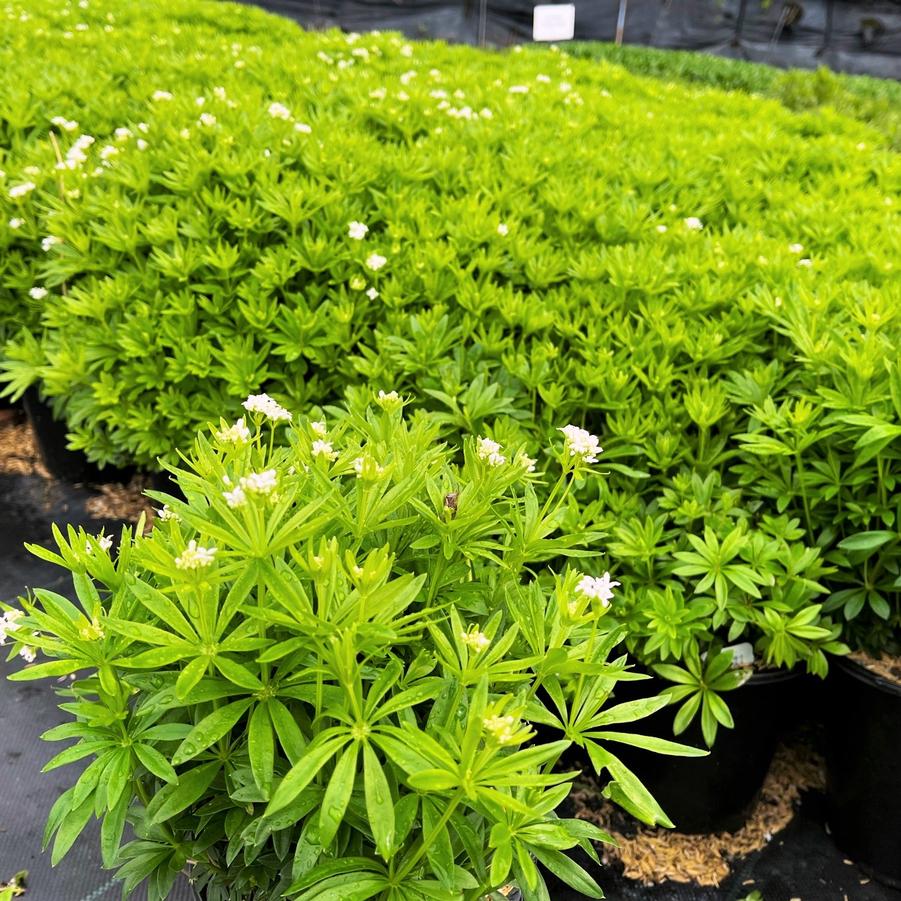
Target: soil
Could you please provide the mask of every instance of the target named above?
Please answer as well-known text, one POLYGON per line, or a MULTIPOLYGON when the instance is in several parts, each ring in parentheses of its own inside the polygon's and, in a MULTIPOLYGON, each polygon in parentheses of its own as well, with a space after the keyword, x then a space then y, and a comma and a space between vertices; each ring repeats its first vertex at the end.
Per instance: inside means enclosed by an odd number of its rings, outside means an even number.
POLYGON ((892 683, 901 687, 901 658, 883 654, 877 658, 862 651, 856 651, 849 655, 851 659, 858 663, 874 674, 892 683))

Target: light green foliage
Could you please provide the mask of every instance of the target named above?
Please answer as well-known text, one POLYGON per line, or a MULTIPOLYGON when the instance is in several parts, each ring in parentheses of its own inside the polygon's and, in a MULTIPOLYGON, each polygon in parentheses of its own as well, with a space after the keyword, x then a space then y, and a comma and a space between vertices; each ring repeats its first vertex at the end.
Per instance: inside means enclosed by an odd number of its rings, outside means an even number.
POLYGON ((592 556, 593 534, 559 530, 572 484, 598 478, 559 441, 545 473, 533 472, 517 449, 471 441, 453 454, 439 442, 439 424, 427 413, 404 419, 401 400, 388 395, 375 407, 328 408, 324 419, 275 426, 260 414, 197 439, 193 455, 176 475, 185 500, 169 499, 163 518, 147 536, 124 529, 116 552, 82 531, 56 532, 58 551, 32 548, 37 555, 71 571, 77 601, 40 589, 22 602, 23 616, 5 618, 16 649, 35 648, 41 656, 13 679, 75 675, 61 707, 72 719, 44 735, 49 740, 77 739, 44 769, 90 757, 91 763, 52 808, 46 834, 57 862, 92 817, 100 817, 104 862, 117 870, 128 892, 146 880, 150 900, 162 899, 185 866, 210 899, 436 899, 477 901, 514 879, 529 899, 548 899, 536 859, 591 898, 602 897, 593 879, 562 852, 609 838, 591 824, 554 815, 576 773, 551 769, 571 743, 584 748, 598 772, 609 773, 608 794, 647 822, 671 825, 661 808, 611 750, 623 742, 667 754, 696 755, 695 749, 617 729, 661 708, 665 698, 608 705, 617 680, 638 678, 614 652, 624 633, 607 615, 609 604, 565 558, 592 556), (287 431, 287 448, 273 441, 275 430, 287 431), (133 824, 135 837, 121 845, 126 822, 133 824))
POLYGON ((826 107, 869 123, 884 133, 895 149, 901 148, 901 85, 892 80, 834 73, 823 66, 814 72, 799 70, 786 71, 767 65, 694 52, 654 49, 630 45, 619 46, 598 42, 575 42, 566 45, 567 52, 578 57, 618 63, 634 73, 654 76, 663 79, 707 85, 724 90, 739 91, 775 98, 792 110, 808 110, 826 107))
MULTIPOLYGON (((26 20, 0 23, 11 35, 8 76, 35 86, 4 114, 6 189, 0 195, 0 242, 9 242, 5 327, 20 323, 28 284, 49 288, 27 328, 6 346, 5 373, 13 394, 36 380, 70 425, 73 444, 101 462, 156 464, 248 393, 264 390, 298 410, 356 395, 362 385, 404 392, 435 414, 444 438, 483 434, 533 452, 566 421, 584 425, 601 438, 608 478, 571 494, 565 526, 603 534, 624 593, 613 614, 629 629, 628 647, 648 666, 673 665, 690 674, 732 642, 749 641, 764 665, 826 672, 826 653, 845 650, 838 638, 888 648, 898 639, 901 545, 894 489, 899 466, 900 165, 883 120, 858 110, 848 117, 828 104, 828 75, 818 74, 812 111, 794 110, 774 99, 633 75, 619 66, 548 51, 494 53, 407 42, 395 35, 305 34, 289 23, 225 4, 169 0, 149 10, 122 1, 91 2, 80 31, 47 0, 40 0, 26 20), (62 114, 97 139, 74 169, 56 169, 50 122, 62 114), (33 82, 21 77, 26 43, 42 69, 33 82), (7 190, 29 179, 37 189, 16 199, 7 190), (362 239, 351 236, 352 221, 369 227, 362 239)), ((696 710, 722 688, 694 675, 696 710)), ((64 159, 80 132, 52 129, 64 159)), ((853 82, 853 96, 869 96, 869 82, 853 82)))

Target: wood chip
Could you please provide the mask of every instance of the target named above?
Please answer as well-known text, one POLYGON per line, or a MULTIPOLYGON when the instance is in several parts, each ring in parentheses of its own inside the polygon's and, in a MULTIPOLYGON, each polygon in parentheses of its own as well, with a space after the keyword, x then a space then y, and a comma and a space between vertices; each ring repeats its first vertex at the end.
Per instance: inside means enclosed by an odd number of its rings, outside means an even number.
POLYGON ((142 511, 146 516, 148 524, 152 523, 154 515, 152 502, 143 493, 149 484, 146 476, 137 475, 132 478, 128 485, 110 484, 97 486, 98 495, 87 500, 85 508, 92 517, 122 520, 130 522, 137 522, 142 511))
POLYGON ((804 745, 778 749, 757 801, 745 825, 735 833, 696 835, 624 822, 623 813, 610 802, 602 799, 598 786, 593 781, 579 780, 571 796, 578 817, 594 822, 617 839, 617 845, 598 845, 605 863, 622 866, 625 877, 650 885, 670 881, 718 887, 729 875, 734 861, 764 847, 774 834, 786 827, 792 821, 802 790, 825 787, 824 761, 804 745))
POLYGON ((878 657, 873 657, 862 651, 856 651, 849 655, 851 659, 860 664, 873 673, 897 685, 901 685, 901 658, 890 656, 884 653, 878 657))
MULTIPOLYGON (((49 480, 49 474, 43 466, 30 425, 20 414, 5 416, 0 423, 0 473, 14 475, 36 475, 49 480)), ((6 413, 15 411, 2 411, 6 413)))

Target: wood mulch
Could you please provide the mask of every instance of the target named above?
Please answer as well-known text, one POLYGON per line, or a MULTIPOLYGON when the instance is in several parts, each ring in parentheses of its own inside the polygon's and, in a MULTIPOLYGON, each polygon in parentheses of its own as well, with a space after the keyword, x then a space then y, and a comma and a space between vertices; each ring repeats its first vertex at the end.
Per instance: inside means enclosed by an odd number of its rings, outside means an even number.
POLYGON ((793 819, 802 792, 809 789, 823 789, 825 782, 824 761, 805 745, 781 746, 776 754, 757 801, 745 825, 738 832, 696 835, 637 825, 613 804, 603 799, 595 783, 580 781, 571 796, 578 817, 594 822, 617 840, 617 845, 599 845, 598 849, 607 865, 621 865, 625 877, 650 885, 669 881, 718 887, 729 875, 734 861, 762 848, 793 819))
MULTIPOLYGON (((12 410, 0 411, 0 474, 36 476, 48 481, 53 479, 44 467, 29 423, 20 412, 12 410)), ((92 517, 137 522, 142 512, 146 515, 148 523, 152 522, 154 516, 152 503, 143 493, 150 485, 145 475, 136 475, 126 484, 107 484, 92 486, 96 494, 85 501, 85 508, 92 517)))

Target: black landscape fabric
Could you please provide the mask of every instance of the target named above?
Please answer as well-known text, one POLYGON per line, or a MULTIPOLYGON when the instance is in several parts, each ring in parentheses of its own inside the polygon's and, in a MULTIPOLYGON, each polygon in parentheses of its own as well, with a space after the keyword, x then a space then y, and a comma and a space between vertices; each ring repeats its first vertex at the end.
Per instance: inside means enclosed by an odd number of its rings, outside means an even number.
MULTIPOLYGON (((901 79, 901 0, 722 0, 625 0, 623 42, 672 49, 698 50, 786 67, 811 68, 823 65, 838 71, 901 79)), ((243 0, 291 18, 308 28, 339 27, 347 31, 400 30, 412 38, 427 38, 477 44, 483 31, 486 43, 502 46, 531 39, 533 0, 243 0)), ((575 40, 611 41, 615 38, 621 0, 575 0, 575 40)))

